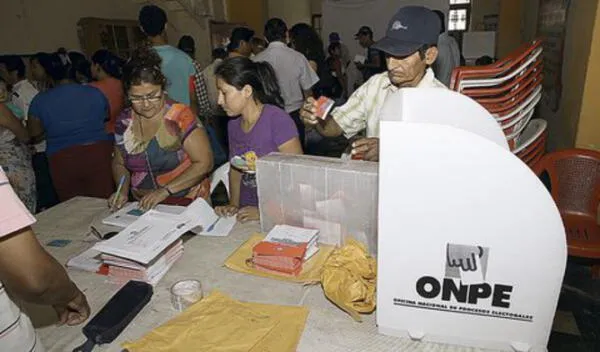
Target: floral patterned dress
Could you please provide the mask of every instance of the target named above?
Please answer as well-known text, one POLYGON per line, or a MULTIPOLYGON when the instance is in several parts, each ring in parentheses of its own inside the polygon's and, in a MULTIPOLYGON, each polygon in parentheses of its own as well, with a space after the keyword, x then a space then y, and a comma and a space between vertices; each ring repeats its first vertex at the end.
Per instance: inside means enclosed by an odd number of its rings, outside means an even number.
POLYGON ((36 185, 35 174, 33 170, 30 150, 24 143, 20 142, 12 132, 6 128, 0 127, 0 165, 6 174, 13 189, 20 199, 31 213, 35 213, 36 207, 36 185))
MULTIPOLYGON (((125 165, 131 175, 131 189, 134 194, 138 191, 145 191, 159 189, 183 173, 191 164, 191 160, 183 148, 184 140, 197 128, 202 127, 188 106, 176 103, 167 103, 165 116, 155 136, 150 141, 143 141, 134 134, 133 126, 137 118, 130 108, 124 110, 117 118, 115 126, 115 142, 124 158, 125 165)), ((210 181, 206 177, 200 184, 175 194, 174 197, 183 197, 193 199, 200 197, 205 198, 209 196, 210 181)))

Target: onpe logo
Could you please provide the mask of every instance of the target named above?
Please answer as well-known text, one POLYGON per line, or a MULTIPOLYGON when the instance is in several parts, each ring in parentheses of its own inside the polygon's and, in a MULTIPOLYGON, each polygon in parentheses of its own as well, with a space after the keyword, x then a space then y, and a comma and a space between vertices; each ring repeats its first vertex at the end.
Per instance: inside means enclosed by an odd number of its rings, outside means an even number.
POLYGON ((442 301, 449 301, 453 300, 459 303, 478 304, 480 300, 491 299, 491 305, 495 307, 510 308, 510 295, 514 286, 501 284, 487 284, 486 279, 490 249, 483 246, 454 244, 448 243, 446 247, 445 270, 445 278, 440 280, 432 276, 423 276, 416 281, 416 290, 419 296, 428 299, 434 299, 439 297, 442 301))

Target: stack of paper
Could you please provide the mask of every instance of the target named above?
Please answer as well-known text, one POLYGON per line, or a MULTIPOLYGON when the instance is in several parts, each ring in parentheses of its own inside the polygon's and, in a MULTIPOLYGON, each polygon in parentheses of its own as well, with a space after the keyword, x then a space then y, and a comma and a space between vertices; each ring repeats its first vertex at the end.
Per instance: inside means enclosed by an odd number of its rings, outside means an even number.
POLYGON ((149 263, 144 265, 134 261, 112 255, 104 254, 101 255, 101 260, 108 268, 108 275, 114 283, 124 283, 130 280, 143 281, 153 285, 157 284, 160 280, 183 254, 183 242, 180 240, 170 246, 157 257, 149 263))
POLYGON ((181 212, 177 213, 149 210, 111 239, 96 243, 92 249, 71 260, 72 267, 92 267, 95 262, 98 258, 93 251, 101 252, 100 259, 103 265, 108 265, 108 275, 112 277, 117 281, 132 279, 148 282, 154 284, 163 277, 176 260, 183 255, 183 247, 180 237, 185 233, 193 229, 199 229, 200 234, 215 235, 227 235, 235 223, 235 218, 221 218, 217 216, 211 206, 203 199, 197 199, 181 212))
POLYGON ((108 274, 108 267, 103 264, 101 257, 101 252, 92 248, 90 248, 76 256, 69 259, 66 264, 67 267, 70 268, 84 271, 93 272, 105 275, 108 274))
POLYGON ((255 245, 253 249, 253 256, 252 261, 256 269, 272 273, 296 276, 301 272, 303 264, 318 251, 318 230, 295 227, 287 225, 277 225, 268 233, 264 240, 255 245))

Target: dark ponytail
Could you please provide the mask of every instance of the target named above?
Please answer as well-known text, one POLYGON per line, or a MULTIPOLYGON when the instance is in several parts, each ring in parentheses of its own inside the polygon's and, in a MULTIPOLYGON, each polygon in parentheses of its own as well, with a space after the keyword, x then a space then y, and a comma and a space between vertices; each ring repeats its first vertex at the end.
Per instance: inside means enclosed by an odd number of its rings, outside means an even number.
POLYGON ((121 80, 122 74, 123 60, 109 51, 105 49, 100 49, 94 53, 91 59, 93 63, 99 65, 108 75, 121 80))
POLYGON ((126 93, 133 85, 139 85, 143 83, 147 83, 159 85, 166 90, 167 80, 161 70, 161 59, 157 52, 151 47, 146 45, 140 47, 134 51, 131 57, 123 67, 123 82, 126 93))
POLYGON ((235 57, 224 60, 217 68, 215 72, 216 76, 222 79, 228 84, 240 90, 247 85, 251 86, 253 90, 254 99, 264 104, 274 105, 283 108, 284 103, 275 73, 271 65, 266 62, 255 62, 245 57, 235 57))

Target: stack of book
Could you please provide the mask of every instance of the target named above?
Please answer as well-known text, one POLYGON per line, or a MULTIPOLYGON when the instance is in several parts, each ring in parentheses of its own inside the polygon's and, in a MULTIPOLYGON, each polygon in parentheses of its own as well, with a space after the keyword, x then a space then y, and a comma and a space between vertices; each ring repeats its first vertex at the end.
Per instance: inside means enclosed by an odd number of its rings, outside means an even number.
POLYGON ((67 263, 67 267, 108 276, 111 282, 119 284, 125 283, 130 280, 143 281, 155 286, 174 264, 178 260, 183 256, 183 241, 179 240, 163 251, 154 259, 146 264, 125 258, 100 252, 92 248, 85 251, 77 256, 70 258, 67 263))
POLYGON ((142 264, 138 262, 121 257, 102 253, 100 257, 103 264, 107 266, 107 274, 112 282, 120 284, 132 280, 147 282, 152 285, 156 285, 174 264, 178 260, 182 257, 184 248, 182 240, 178 240, 166 249, 154 259, 150 262, 146 264, 142 264))
POLYGON ((264 240, 254 246, 252 261, 254 267, 258 270, 270 273, 292 276, 298 276, 303 269, 303 264, 319 250, 317 242, 319 231, 317 230, 300 228, 287 225, 276 225, 267 235, 264 240))

